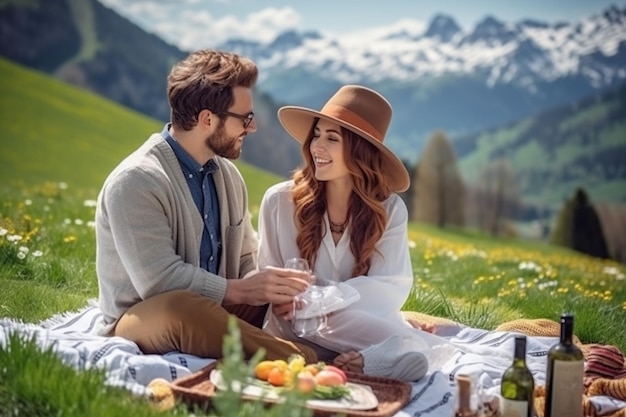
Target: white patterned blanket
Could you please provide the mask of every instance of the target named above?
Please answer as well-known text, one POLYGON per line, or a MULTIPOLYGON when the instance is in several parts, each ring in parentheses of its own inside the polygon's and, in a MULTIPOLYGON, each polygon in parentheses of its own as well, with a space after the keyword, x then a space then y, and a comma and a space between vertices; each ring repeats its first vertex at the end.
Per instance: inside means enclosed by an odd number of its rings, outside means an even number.
MULTIPOLYGON (((29 338, 34 337, 38 345, 45 349, 52 346, 62 362, 77 369, 101 368, 106 370, 106 384, 124 387, 137 395, 149 395, 148 385, 155 377, 171 381, 197 371, 215 360, 174 352, 164 355, 143 354, 134 343, 119 337, 104 337, 94 334, 103 315, 92 300, 87 307, 78 312, 59 315, 38 324, 23 323, 0 318, 0 345, 6 345, 10 333, 17 332, 29 338)), ((466 328, 447 339, 460 349, 435 372, 430 373, 418 382, 413 383, 412 397, 407 406, 397 413, 395 417, 429 417, 448 416, 453 414, 455 395, 453 386, 454 376, 459 373, 470 374, 480 383, 488 396, 498 393, 501 375, 511 363, 515 333, 487 331, 479 329, 466 328)), ((536 384, 544 384, 547 351, 558 339, 549 337, 529 337, 527 343, 527 364, 534 376, 536 384)), ((626 406, 626 402, 609 397, 591 397, 597 408, 602 410, 602 415, 607 415, 626 406)))

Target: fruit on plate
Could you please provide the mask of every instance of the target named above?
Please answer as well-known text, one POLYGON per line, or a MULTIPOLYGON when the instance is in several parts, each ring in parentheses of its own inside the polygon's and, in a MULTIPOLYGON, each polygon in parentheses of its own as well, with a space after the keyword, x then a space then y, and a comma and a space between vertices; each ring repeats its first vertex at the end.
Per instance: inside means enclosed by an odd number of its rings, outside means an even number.
POLYGON ((336 373, 341 377, 344 384, 347 382, 347 376, 345 372, 341 369, 335 366, 331 365, 324 365, 323 370, 331 371, 336 373))
POLYGON ((306 364, 303 370, 310 373, 314 376, 320 371, 320 367, 319 364, 306 364))
POLYGON ((308 371, 304 371, 297 374, 297 383, 296 387, 298 391, 304 394, 308 394, 312 393, 315 389, 317 383, 314 376, 308 371))
POLYGON ((261 380, 267 381, 269 376, 270 371, 271 371, 276 367, 273 361, 266 360, 258 363, 254 369, 254 373, 256 377, 261 380))
POLYGON ((300 355, 293 355, 288 361, 280 360, 265 360, 258 363, 254 368, 254 375, 257 379, 276 387, 284 387, 288 389, 296 389, 301 393, 322 399, 330 399, 339 398, 349 393, 349 389, 346 384, 347 382, 347 377, 344 371, 337 367, 320 362, 313 364, 306 364, 304 358, 300 355))
POLYGON ((273 367, 270 371, 268 375, 267 382, 274 386, 281 386, 290 385, 292 381, 292 373, 289 369, 283 370, 277 367, 273 367))
POLYGON ((333 386, 342 385, 345 383, 343 379, 339 373, 329 370, 323 369, 317 373, 314 378, 316 383, 320 385, 327 386, 333 386))

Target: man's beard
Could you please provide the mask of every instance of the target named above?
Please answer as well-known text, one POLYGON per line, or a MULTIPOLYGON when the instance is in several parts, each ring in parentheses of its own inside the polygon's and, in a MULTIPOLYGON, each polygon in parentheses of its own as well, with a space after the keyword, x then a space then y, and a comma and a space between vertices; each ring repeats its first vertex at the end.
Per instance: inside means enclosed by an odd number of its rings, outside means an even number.
POLYGON ((237 147, 238 142, 239 144, 238 136, 230 138, 226 136, 225 129, 225 121, 221 120, 216 130, 213 134, 206 138, 205 143, 208 148, 212 150, 215 154, 228 159, 237 159, 240 155, 242 150, 241 146, 237 147))

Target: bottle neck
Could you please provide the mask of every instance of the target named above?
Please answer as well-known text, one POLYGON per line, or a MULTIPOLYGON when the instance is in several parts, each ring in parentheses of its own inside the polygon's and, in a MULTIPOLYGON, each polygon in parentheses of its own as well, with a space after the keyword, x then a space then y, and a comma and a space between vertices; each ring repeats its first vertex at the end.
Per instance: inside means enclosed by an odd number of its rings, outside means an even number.
POLYGON ((525 365, 526 349, 526 337, 522 336, 515 337, 514 363, 516 365, 525 365))
POLYGON ((564 315, 561 317, 560 340, 561 344, 571 345, 573 337, 573 316, 569 315, 564 315))

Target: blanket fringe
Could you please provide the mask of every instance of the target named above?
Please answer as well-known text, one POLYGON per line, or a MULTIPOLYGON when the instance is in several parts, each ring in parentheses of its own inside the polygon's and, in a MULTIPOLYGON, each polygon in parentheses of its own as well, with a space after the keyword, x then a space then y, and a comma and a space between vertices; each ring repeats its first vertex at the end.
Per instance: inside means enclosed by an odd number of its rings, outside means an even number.
POLYGON ((98 303, 97 299, 89 299, 86 305, 78 310, 74 311, 70 311, 59 313, 53 316, 38 323, 38 327, 39 326, 45 329, 48 329, 66 322, 69 319, 89 309, 93 308, 98 307, 98 303))

